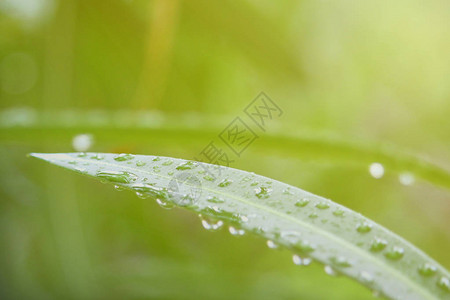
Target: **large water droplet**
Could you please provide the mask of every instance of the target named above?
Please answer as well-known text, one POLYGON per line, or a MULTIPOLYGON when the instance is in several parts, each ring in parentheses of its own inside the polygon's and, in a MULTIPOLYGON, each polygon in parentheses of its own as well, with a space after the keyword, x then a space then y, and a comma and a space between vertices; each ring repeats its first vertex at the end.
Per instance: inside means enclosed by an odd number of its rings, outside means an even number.
POLYGON ((268 248, 273 249, 277 249, 279 247, 278 244, 277 244, 271 240, 267 240, 267 242, 266 243, 268 248))
POLYGON ((419 267, 418 270, 419 274, 423 276, 428 277, 433 275, 436 273, 437 269, 435 266, 428 263, 425 263, 419 267))
POLYGON ((339 209, 337 209, 333 211, 333 215, 340 217, 345 215, 343 214, 345 213, 344 210, 337 208, 339 209))
POLYGON ((270 197, 272 191, 273 190, 269 188, 264 186, 262 186, 260 187, 255 189, 255 196, 259 198, 260 199, 266 199, 266 198, 270 197))
POLYGON ((229 229, 230 234, 234 236, 241 236, 245 234, 245 230, 241 229, 238 229, 232 226, 230 226, 229 229))
POLYGON ((396 246, 395 246, 390 249, 390 250, 385 253, 385 257, 391 260, 398 260, 402 258, 404 254, 404 249, 400 247, 396 246))
POLYGON ((233 181, 229 179, 225 179, 219 183, 218 186, 221 187, 225 187, 229 186, 232 182, 233 181))
POLYGON ((360 233, 367 233, 371 231, 372 227, 372 225, 371 224, 366 222, 361 222, 363 223, 358 224, 356 230, 360 233))
POLYGON ((134 155, 129 154, 125 154, 124 153, 120 154, 114 158, 114 160, 119 161, 128 161, 134 159, 134 155))
POLYGON ((302 198, 304 199, 297 200, 295 204, 295 206, 299 207, 303 207, 307 205, 310 201, 310 200, 306 198, 302 198))
POLYGON ((387 245, 387 241, 384 240, 380 238, 375 238, 372 242, 370 246, 370 250, 373 252, 379 252, 383 250, 387 245))
POLYGON ((117 183, 129 183, 136 180, 137 176, 131 173, 122 171, 100 171, 96 173, 96 176, 102 179, 117 183))
POLYGON ((376 163, 372 163, 369 167, 369 172, 371 176, 377 179, 383 177, 384 173, 384 168, 382 164, 378 163, 374 162, 376 163))
POLYGON ((142 183, 144 184, 138 183, 140 184, 135 184, 131 186, 136 192, 145 195, 149 196, 153 198, 163 199, 167 199, 169 197, 167 188, 156 187, 152 184, 148 183, 142 183))

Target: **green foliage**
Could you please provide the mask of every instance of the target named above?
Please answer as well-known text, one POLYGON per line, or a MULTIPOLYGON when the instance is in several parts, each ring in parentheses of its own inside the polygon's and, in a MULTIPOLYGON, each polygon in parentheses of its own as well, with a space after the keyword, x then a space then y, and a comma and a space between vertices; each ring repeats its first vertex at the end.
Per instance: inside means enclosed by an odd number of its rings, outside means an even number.
POLYGON ((240 170, 172 158, 124 154, 119 155, 98 153, 69 153, 65 154, 30 154, 33 156, 63 167, 133 191, 140 197, 155 199, 162 208, 183 207, 200 214, 203 226, 209 230, 219 230, 227 222, 231 235, 244 235, 247 231, 268 239, 269 248, 285 247, 294 252, 293 261, 299 265, 310 265, 311 258, 326 265, 324 270, 330 274, 341 273, 353 278, 375 291, 392 299, 435 299, 449 297, 450 288, 448 271, 405 240, 365 217, 329 200, 275 180, 240 170), (211 180, 210 172, 219 176, 211 180), (182 192, 183 187, 188 189, 182 192))

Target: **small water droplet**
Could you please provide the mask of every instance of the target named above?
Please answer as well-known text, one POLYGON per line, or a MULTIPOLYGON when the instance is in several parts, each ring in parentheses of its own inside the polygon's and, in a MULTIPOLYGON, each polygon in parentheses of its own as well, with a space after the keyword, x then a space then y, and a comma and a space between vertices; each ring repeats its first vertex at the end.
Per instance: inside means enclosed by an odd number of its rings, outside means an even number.
POLYGON ((225 201, 225 200, 216 196, 211 196, 207 198, 207 201, 213 203, 224 203, 225 201))
POLYGON ((159 198, 157 198, 156 201, 158 205, 165 209, 171 209, 174 207, 174 203, 173 205, 172 203, 159 198))
POLYGON ((225 179, 219 183, 218 186, 221 187, 225 187, 229 186, 232 182, 233 181, 229 179, 225 179))
POLYGON ((385 257, 391 260, 398 260, 402 258, 404 254, 404 249, 400 247, 396 246, 395 246, 390 249, 390 250, 385 253, 385 257))
POLYGON ((178 170, 188 170, 192 169, 196 167, 196 163, 195 163, 192 161, 188 161, 188 162, 181 164, 175 168, 178 170))
POLYGON ((171 160, 167 160, 163 162, 162 165, 165 166, 169 166, 173 164, 173 161, 171 160))
POLYGON ((139 159, 136 163, 137 168, 138 167, 141 167, 146 165, 146 163, 140 160, 139 159))
POLYGON ((104 156, 98 153, 90 157, 91 159, 98 160, 103 160, 104 158, 104 156))
POLYGON ((265 199, 269 197, 270 197, 272 191, 273 190, 269 188, 264 186, 260 186, 262 187, 259 187, 254 190, 255 192, 255 196, 259 198, 260 199, 265 199))
POLYGON ((247 216, 243 215, 241 215, 240 218, 241 221, 245 223, 249 221, 247 220, 249 220, 247 216))
POLYGON ((158 157, 154 157, 156 158, 152 159, 152 161, 158 161, 162 160, 158 157))
POLYGON ((136 192, 137 197, 141 198, 142 199, 146 199, 150 197, 150 195, 138 192, 136 192))
POLYGON ((415 183, 415 178, 413 174, 409 172, 404 172, 399 175, 399 180, 402 185, 409 186, 415 183))
POLYGON ((117 191, 121 191, 125 190, 125 188, 119 185, 114 185, 114 187, 117 191))
POLYGON ((333 215, 340 217, 340 216, 344 216, 344 212, 345 214, 344 210, 338 208, 338 210, 337 208, 334 212, 333 210, 333 215))
POLYGON ((382 178, 384 174, 384 168, 382 164, 375 162, 376 163, 372 163, 369 167, 369 172, 371 176, 377 179, 382 178))
POLYGON ((337 272, 330 266, 329 265, 325 265, 324 268, 325 273, 328 275, 333 276, 337 276, 337 272))
POLYGON ((209 175, 206 175, 202 178, 208 181, 214 181, 215 179, 215 178, 209 175))
POLYGON ((230 234, 234 236, 241 236, 245 234, 245 230, 241 229, 238 229, 232 226, 230 226, 229 229, 230 234))
POLYGON ((276 243, 271 240, 267 240, 267 242, 266 243, 268 248, 273 249, 277 249, 279 247, 276 243))
POLYGON ((292 190, 291 192, 290 187, 289 187, 285 189, 284 189, 282 193, 286 195, 293 195, 292 190))
POLYGON ((77 156, 81 158, 83 157, 87 157, 87 153, 83 152, 82 152, 77 155, 77 156))
POLYGON ((301 199, 296 201, 295 206, 300 207, 304 207, 311 201, 307 198, 303 198, 301 199))
POLYGON ((203 227, 207 230, 212 231, 216 231, 220 229, 223 225, 224 224, 223 221, 219 220, 215 222, 206 219, 202 219, 201 222, 203 227))
POLYGON ((254 186, 258 185, 258 182, 254 181, 256 182, 251 183, 250 186, 254 186))
POLYGON ((328 203, 324 202, 319 202, 321 203, 317 203, 315 206, 316 208, 321 209, 328 209, 330 207, 328 203))
POLYGON ((428 263, 425 263, 419 267, 418 270, 419 274, 423 276, 428 277, 433 275, 436 273, 437 269, 435 266, 428 263))
POLYGON ((450 292, 450 282, 449 278, 445 277, 441 277, 438 281, 437 283, 438 287, 447 292, 450 292))
POLYGON ((387 245, 387 241, 384 240, 380 238, 376 238, 371 242, 370 249, 373 252, 379 252, 383 250, 387 245))
POLYGON ((361 222, 363 223, 358 224, 356 230, 360 233, 367 233, 371 231, 372 227, 372 225, 371 224, 366 222, 361 222))
POLYGON ((134 155, 129 154, 125 154, 124 153, 120 154, 114 158, 114 160, 119 161, 128 161, 134 159, 134 155))
POLYGON ((307 257, 303 258, 296 254, 295 253, 292 257, 292 259, 295 265, 300 265, 307 266, 311 264, 312 260, 311 258, 307 257))
POLYGON ((312 213, 308 215, 309 218, 314 219, 318 217, 318 214, 316 213, 312 213))

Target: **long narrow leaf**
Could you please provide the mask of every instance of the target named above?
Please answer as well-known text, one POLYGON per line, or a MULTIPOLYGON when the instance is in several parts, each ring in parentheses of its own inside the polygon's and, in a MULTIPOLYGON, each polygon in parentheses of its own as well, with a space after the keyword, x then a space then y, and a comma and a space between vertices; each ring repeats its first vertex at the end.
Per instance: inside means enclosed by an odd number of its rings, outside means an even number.
POLYGON ((338 273, 347 275, 375 291, 392 299, 448 299, 450 295, 449 272, 421 251, 405 240, 363 216, 329 200, 312 194, 300 189, 272 179, 239 170, 179 159, 161 157, 123 154, 75 153, 65 154, 30 154, 56 165, 135 191, 139 197, 155 198, 161 206, 167 208, 179 206, 200 214, 205 228, 212 230, 219 229, 225 222, 229 227, 230 233, 238 236, 250 231, 266 239, 270 247, 284 246, 294 252, 293 263, 307 265, 312 259, 325 265, 325 271, 331 274, 338 273))

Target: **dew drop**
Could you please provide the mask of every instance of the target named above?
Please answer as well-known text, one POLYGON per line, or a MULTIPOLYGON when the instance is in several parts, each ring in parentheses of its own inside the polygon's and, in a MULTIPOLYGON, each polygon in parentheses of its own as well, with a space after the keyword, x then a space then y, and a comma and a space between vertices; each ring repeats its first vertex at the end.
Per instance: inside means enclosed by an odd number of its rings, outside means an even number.
POLYGON ((169 166, 173 164, 173 161, 171 160, 167 160, 163 162, 162 165, 165 166, 169 166))
POLYGON ((278 244, 277 244, 271 240, 267 240, 267 242, 266 243, 268 248, 273 249, 277 249, 279 247, 278 244))
POLYGON ((159 198, 157 198, 156 201, 158 205, 165 209, 171 209, 175 206, 173 204, 167 201, 163 200, 159 198))
POLYGON ((384 168, 382 164, 375 162, 376 163, 372 163, 369 167, 369 171, 370 175, 376 179, 382 178, 384 174, 384 168))
POLYGON ((302 198, 304 199, 297 200, 295 204, 295 206, 300 207, 305 207, 310 201, 310 200, 306 198, 302 198))
POLYGON ((215 179, 215 178, 209 175, 206 175, 202 178, 208 181, 214 181, 215 179))
POLYGON ((136 180, 137 176, 131 173, 122 171, 100 171, 96 173, 96 176, 102 179, 107 180, 111 182, 122 183, 129 183, 136 180))
POLYGON ((384 240, 380 238, 376 238, 371 242, 370 249, 373 252, 379 252, 383 250, 387 245, 387 241, 384 240))
POLYGON ((333 215, 337 216, 339 217, 344 216, 344 210, 340 209, 337 209, 333 211, 333 215))
POLYGON ((218 186, 221 187, 225 187, 229 186, 232 182, 233 181, 229 179, 225 179, 219 183, 218 186))
POLYGON ((224 203, 225 201, 225 200, 216 196, 211 196, 207 198, 207 201, 213 203, 224 203))
POLYGON ((87 157, 87 153, 83 152, 82 152, 78 154, 78 157, 82 158, 83 157, 87 157))
POLYGON ((328 204, 324 202, 320 202, 319 204, 318 202, 315 206, 316 208, 321 209, 328 209, 330 207, 329 204, 328 204))
POLYGON ((103 160, 104 158, 104 156, 100 154, 99 155, 98 153, 90 157, 91 159, 98 160, 103 160))
POLYGON ((230 226, 229 229, 230 234, 234 236, 241 236, 245 234, 245 231, 242 229, 238 229, 232 226, 230 226))
POLYGON ((144 162, 139 160, 136 162, 136 166, 139 167, 145 166, 147 164, 144 162))
POLYGON ((328 275, 333 276, 337 276, 337 272, 330 266, 329 265, 325 265, 324 268, 325 273, 328 275))
POLYGON ((437 283, 438 287, 447 292, 450 292, 450 280, 446 277, 441 277, 438 281, 437 283))
POLYGON ((158 157, 155 158, 151 161, 156 161, 154 162, 159 161, 162 160, 158 157))
POLYGON ((125 187, 123 187, 119 185, 114 185, 115 190, 120 191, 126 190, 123 188, 125 187))
POLYGON ((128 161, 134 159, 134 155, 129 154, 125 154, 124 153, 120 154, 114 158, 114 160, 119 161, 128 161))
POLYGON ((398 260, 402 258, 404 254, 404 249, 400 247, 396 246, 392 247, 388 252, 385 253, 385 257, 391 260, 398 260))
POLYGON ((150 197, 150 195, 138 192, 136 192, 137 197, 141 198, 142 199, 146 199, 150 197))
POLYGON ((241 215, 240 218, 241 221, 245 223, 249 221, 247 220, 249 220, 247 216, 243 215, 241 215))
POLYGON ((423 265, 418 268, 418 271, 420 275, 427 277, 434 275, 436 273, 437 269, 435 266, 428 263, 424 263, 423 265))
POLYGON ((197 166, 196 165, 193 161, 189 161, 187 162, 182 164, 176 167, 177 170, 190 170, 197 166))
POLYGON ((371 231, 372 227, 372 225, 366 222, 361 222, 363 223, 358 224, 356 230, 360 233, 367 233, 371 231))
POLYGON ((309 218, 314 219, 318 217, 318 214, 316 213, 312 213, 308 215, 309 218))
POLYGON ((256 182, 251 183, 250 186, 254 186, 258 185, 258 182, 254 181, 256 182))
POLYGON ((315 250, 315 246, 314 246, 307 241, 301 241, 296 245, 299 250, 304 253, 309 253, 314 251, 315 250))
POLYGON ((296 265, 301 265, 306 266, 311 264, 312 260, 311 258, 307 257, 303 258, 296 254, 295 253, 292 257, 293 263, 296 265))
POLYGON ((223 221, 219 220, 217 222, 209 221, 211 220, 202 219, 201 222, 203 227, 207 230, 212 231, 216 231, 220 229, 223 225, 224 224, 223 221))
POLYGON ((269 197, 270 197, 272 191, 273 190, 267 187, 262 186, 260 187, 255 189, 255 196, 259 198, 260 199, 265 199, 269 197))
POLYGON ((289 187, 285 189, 284 189, 282 193, 285 195, 293 195, 293 194, 289 187))

